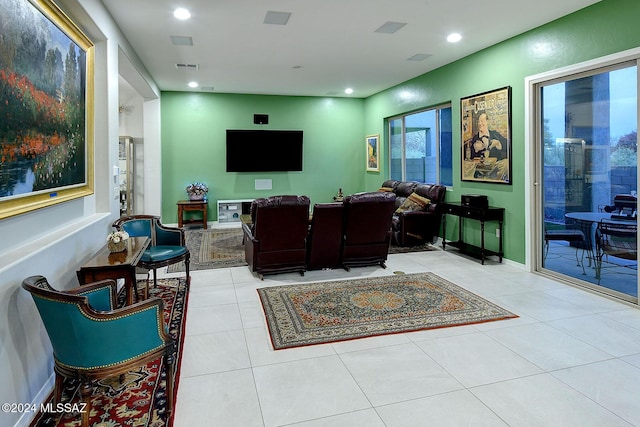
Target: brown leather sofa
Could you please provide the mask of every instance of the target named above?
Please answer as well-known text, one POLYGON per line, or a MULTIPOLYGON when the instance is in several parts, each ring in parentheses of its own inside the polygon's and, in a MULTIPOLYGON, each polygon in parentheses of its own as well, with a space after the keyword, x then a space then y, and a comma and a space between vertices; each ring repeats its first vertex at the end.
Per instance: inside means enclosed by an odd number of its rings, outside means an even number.
POLYGON ((303 276, 306 269, 307 241, 309 218, 309 209, 310 201, 307 196, 283 195, 257 199, 252 202, 251 213, 252 224, 242 224, 243 230, 245 258, 251 270, 257 273, 261 279, 267 274, 297 271, 303 276))
POLYGON ((438 184, 427 184, 409 181, 385 180, 379 192, 390 192, 396 195, 396 211, 393 215, 392 226, 394 243, 399 246, 412 246, 427 243, 432 243, 439 234, 442 215, 442 208, 438 205, 445 200, 446 187, 438 184), (401 208, 408 205, 410 209, 401 208))

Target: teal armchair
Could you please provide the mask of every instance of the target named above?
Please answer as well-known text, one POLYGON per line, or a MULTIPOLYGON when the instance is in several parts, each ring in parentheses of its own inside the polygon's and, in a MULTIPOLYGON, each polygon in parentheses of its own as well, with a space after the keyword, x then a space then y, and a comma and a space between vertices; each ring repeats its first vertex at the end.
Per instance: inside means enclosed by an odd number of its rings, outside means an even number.
POLYGON ((156 269, 183 261, 185 264, 187 284, 189 281, 189 268, 190 254, 185 244, 184 230, 179 228, 167 227, 161 224, 160 217, 149 215, 132 215, 130 216, 124 216, 115 221, 112 225, 115 229, 125 231, 132 237, 149 237, 151 240, 149 247, 142 256, 138 264, 139 267, 153 271, 153 275, 154 287, 157 283, 156 274, 156 269))
POLYGON ((87 406, 82 415, 82 425, 87 426, 90 409, 90 392, 82 389, 95 381, 106 377, 121 376, 131 370, 163 357, 167 371, 167 412, 171 413, 173 406, 173 367, 176 347, 175 342, 168 334, 163 318, 163 301, 156 297, 121 308, 117 308, 117 289, 115 280, 103 280, 65 291, 57 291, 50 286, 46 278, 42 276, 32 276, 23 280, 22 287, 31 293, 53 347, 55 376, 54 403, 60 403, 63 377, 80 380, 80 395, 87 406))

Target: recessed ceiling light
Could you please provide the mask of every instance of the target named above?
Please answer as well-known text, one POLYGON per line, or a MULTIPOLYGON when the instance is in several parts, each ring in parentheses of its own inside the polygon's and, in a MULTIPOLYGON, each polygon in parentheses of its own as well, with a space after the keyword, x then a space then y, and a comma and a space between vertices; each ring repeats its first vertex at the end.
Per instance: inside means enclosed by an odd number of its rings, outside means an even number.
POLYGON ((447 36, 447 41, 453 43, 459 42, 461 40, 462 36, 458 33, 452 33, 447 36))
POLYGON ((346 88, 344 92, 347 94, 351 94, 353 93, 353 89, 351 88, 346 88))
POLYGON ((189 87, 194 88, 198 87, 198 83, 193 81, 191 82, 189 82, 188 85, 189 87))
POLYGON ((190 12, 187 9, 183 8, 178 8, 174 10, 174 17, 181 20, 185 20, 190 18, 191 16, 190 12))

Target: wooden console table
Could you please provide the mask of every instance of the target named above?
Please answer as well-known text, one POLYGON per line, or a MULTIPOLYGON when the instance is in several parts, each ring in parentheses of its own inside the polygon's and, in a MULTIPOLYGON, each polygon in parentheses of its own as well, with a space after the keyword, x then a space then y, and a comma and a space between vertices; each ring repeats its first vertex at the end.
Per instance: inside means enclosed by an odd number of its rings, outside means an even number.
POLYGON ((178 210, 178 227, 182 229, 183 224, 198 223, 202 223, 204 229, 207 229, 207 201, 201 200, 196 201, 186 200, 181 200, 177 202, 178 210), (194 219, 184 220, 183 217, 185 211, 193 211, 200 212, 202 216, 201 219, 194 219))
POLYGON ((503 241, 502 232, 505 208, 491 207, 484 208, 467 206, 457 202, 447 202, 443 204, 444 213, 443 216, 443 234, 442 245, 444 250, 447 244, 457 248, 462 252, 481 259, 483 265, 487 256, 498 256, 501 263, 503 256, 503 241), (466 218, 480 221, 481 225, 481 246, 479 247, 464 242, 463 236, 464 220, 466 218), (485 221, 499 221, 498 235, 499 243, 499 248, 497 252, 485 248, 485 221), (459 232, 459 240, 455 242, 446 242, 446 218, 448 214, 460 217, 459 232))
MULTIPOLYGON (((134 298, 134 291, 137 292, 136 279, 136 266, 142 255, 149 245, 151 241, 148 237, 132 237, 127 240, 127 249, 121 252, 111 253, 106 245, 101 249, 77 271, 77 275, 80 285, 82 285, 100 280, 124 278, 127 301, 127 305, 133 304, 134 298)), ((144 298, 148 297, 146 290, 144 298)))

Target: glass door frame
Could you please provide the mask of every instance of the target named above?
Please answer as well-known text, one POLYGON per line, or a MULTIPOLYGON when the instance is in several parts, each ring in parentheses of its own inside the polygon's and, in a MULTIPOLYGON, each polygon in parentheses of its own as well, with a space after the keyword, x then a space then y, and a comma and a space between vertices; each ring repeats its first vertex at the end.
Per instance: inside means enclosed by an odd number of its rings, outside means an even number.
MULTIPOLYGON (((591 75, 619 68, 622 64, 634 62, 638 68, 637 77, 637 87, 640 88, 640 47, 629 50, 525 78, 525 225, 525 266, 526 270, 559 280, 575 286, 595 291, 601 291, 597 287, 585 282, 577 280, 567 280, 571 278, 553 272, 542 267, 543 242, 543 197, 542 192, 543 172, 541 150, 543 135, 541 123, 542 114, 541 109, 541 87, 557 82, 580 77, 582 73, 591 75)), ((614 295, 607 293, 606 295, 618 297, 628 302, 638 305, 638 298, 627 295, 614 295)), ((637 123, 640 123, 640 108, 638 108, 637 123)), ((640 178, 636 177, 636 189, 640 182, 640 178)), ((637 285, 640 291, 640 276, 637 285)), ((640 165, 640 156, 638 160, 640 165)))

